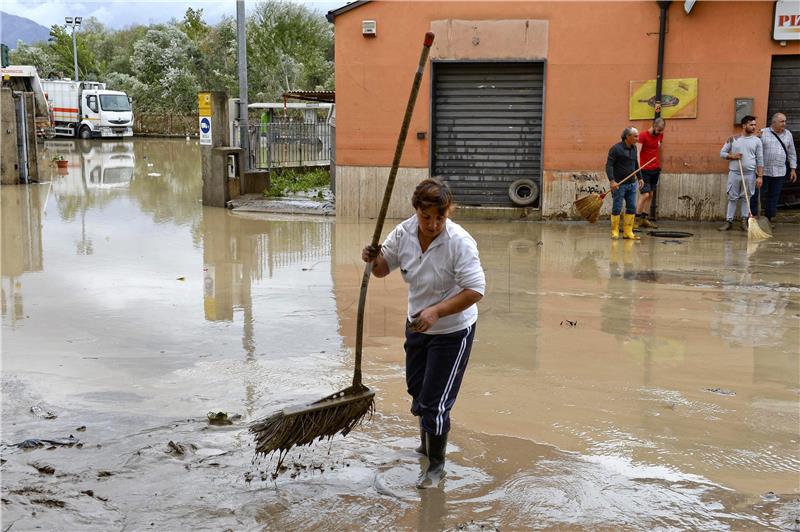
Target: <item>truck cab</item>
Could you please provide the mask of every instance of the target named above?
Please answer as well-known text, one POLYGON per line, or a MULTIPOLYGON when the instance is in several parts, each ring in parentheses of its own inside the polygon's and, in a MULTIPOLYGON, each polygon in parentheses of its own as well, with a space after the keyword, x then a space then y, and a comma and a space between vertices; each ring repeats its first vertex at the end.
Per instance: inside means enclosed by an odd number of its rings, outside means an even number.
POLYGON ((82 121, 77 133, 80 138, 107 137, 125 137, 133 135, 133 119, 131 101, 125 92, 101 89, 85 89, 82 94, 81 101, 82 121))

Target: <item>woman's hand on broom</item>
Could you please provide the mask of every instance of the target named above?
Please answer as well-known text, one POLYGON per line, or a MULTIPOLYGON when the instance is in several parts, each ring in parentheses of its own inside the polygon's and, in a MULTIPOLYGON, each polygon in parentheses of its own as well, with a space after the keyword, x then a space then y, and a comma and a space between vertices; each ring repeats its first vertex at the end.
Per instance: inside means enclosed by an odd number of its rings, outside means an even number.
POLYGON ((381 245, 379 244, 375 246, 369 245, 364 247, 362 251, 362 260, 365 262, 372 262, 380 255, 381 249, 381 245))

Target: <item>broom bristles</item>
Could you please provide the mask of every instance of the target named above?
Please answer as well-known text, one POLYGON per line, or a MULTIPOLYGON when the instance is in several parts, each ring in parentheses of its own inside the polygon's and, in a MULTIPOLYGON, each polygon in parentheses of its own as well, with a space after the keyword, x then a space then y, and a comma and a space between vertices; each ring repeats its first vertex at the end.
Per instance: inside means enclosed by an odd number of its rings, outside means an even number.
POLYGON ((767 239, 771 237, 771 235, 763 230, 760 226, 755 218, 751 216, 748 219, 748 239, 755 241, 759 241, 767 239))
POLYGON ((590 194, 581 198, 580 198, 574 202, 574 206, 581 216, 591 223, 595 223, 598 219, 603 203, 603 198, 596 194, 590 194))
POLYGON ((368 415, 372 415, 374 408, 374 392, 365 387, 359 391, 348 389, 308 405, 283 409, 264 419, 253 423, 250 428, 256 442, 256 454, 267 454, 278 451, 283 455, 292 447, 311 444, 315 440, 329 439, 338 433, 345 436, 368 415))

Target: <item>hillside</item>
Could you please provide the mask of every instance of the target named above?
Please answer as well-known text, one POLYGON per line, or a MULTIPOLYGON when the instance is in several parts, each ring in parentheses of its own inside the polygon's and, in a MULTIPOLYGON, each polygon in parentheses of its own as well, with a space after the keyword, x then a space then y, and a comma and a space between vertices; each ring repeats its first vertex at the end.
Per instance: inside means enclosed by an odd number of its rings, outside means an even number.
POLYGON ((1 41, 12 49, 16 48, 19 39, 28 44, 47 40, 49 36, 49 28, 41 25, 30 19, 10 14, 0 11, 0 37, 1 41))

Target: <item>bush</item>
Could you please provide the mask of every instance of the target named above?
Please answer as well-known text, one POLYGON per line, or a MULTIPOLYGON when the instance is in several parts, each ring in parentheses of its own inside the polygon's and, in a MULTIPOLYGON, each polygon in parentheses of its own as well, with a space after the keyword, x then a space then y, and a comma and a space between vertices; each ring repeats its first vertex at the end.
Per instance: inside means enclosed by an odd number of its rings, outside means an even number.
MULTIPOLYGON (((280 197, 290 193, 306 192, 312 189, 328 187, 330 183, 330 174, 328 170, 324 169, 319 169, 304 171, 299 171, 292 169, 287 169, 282 171, 276 172, 271 176, 271 183, 269 188, 264 191, 264 196, 269 197, 280 197)), ((317 197, 322 196, 321 191, 317 197)))

